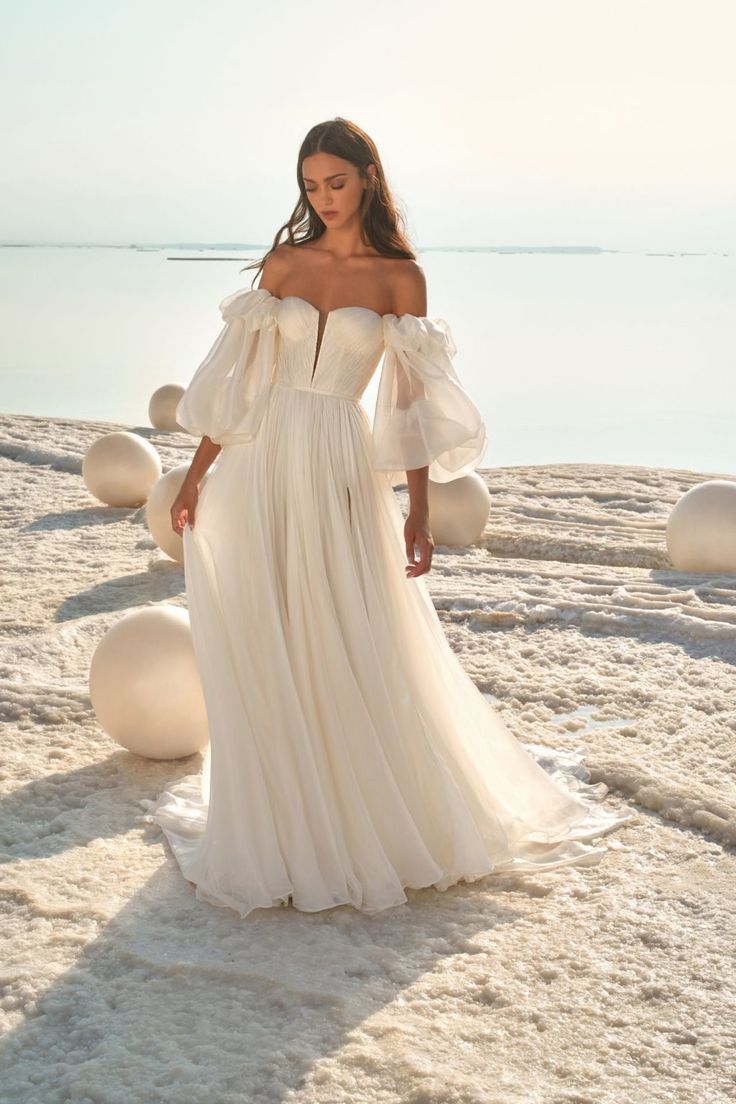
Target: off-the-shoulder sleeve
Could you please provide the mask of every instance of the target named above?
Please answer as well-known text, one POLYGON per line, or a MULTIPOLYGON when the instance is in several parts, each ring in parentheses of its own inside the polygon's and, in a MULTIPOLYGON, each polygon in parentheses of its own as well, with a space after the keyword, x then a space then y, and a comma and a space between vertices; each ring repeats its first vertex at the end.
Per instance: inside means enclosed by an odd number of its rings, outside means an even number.
POLYGON ((219 305, 225 324, 210 350, 195 372, 176 409, 176 420, 182 428, 195 436, 208 436, 216 443, 223 445, 240 443, 251 440, 256 434, 268 401, 275 363, 278 328, 277 310, 278 300, 267 291, 261 288, 238 291, 226 297, 219 305))
POLYGON ((486 428, 479 410, 460 382, 452 362, 456 349, 448 324, 442 319, 421 318, 410 314, 399 316, 388 314, 383 319, 384 357, 373 422, 373 463, 376 470, 405 471, 428 466, 430 479, 436 482, 447 482, 478 469, 487 445, 486 428))

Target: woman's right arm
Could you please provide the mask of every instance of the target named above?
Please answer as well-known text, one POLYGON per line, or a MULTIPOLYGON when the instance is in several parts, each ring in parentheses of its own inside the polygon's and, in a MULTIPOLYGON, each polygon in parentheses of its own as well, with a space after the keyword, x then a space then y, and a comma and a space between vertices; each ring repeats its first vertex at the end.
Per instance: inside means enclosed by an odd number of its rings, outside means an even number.
POLYGON ((173 530, 181 535, 186 524, 193 528, 195 520, 199 484, 207 471, 221 450, 222 446, 212 441, 206 434, 201 439, 177 496, 171 508, 171 521, 173 530))
POLYGON ((205 434, 201 439, 192 460, 184 481, 185 484, 198 486, 207 471, 223 447, 213 441, 205 434))

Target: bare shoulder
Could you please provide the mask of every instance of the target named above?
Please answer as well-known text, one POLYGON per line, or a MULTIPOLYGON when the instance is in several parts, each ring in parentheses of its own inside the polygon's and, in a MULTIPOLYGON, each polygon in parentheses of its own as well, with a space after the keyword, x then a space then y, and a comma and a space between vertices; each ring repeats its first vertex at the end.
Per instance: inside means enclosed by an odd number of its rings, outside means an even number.
POLYGON ((287 243, 281 243, 269 253, 261 273, 259 288, 264 289, 275 295, 279 295, 279 288, 292 268, 294 249, 287 243))
POLYGON ((426 277, 423 269, 417 262, 411 259, 401 259, 394 262, 392 289, 392 296, 394 307, 394 313, 398 316, 405 314, 410 314, 420 317, 426 316, 427 306, 427 290, 426 277))

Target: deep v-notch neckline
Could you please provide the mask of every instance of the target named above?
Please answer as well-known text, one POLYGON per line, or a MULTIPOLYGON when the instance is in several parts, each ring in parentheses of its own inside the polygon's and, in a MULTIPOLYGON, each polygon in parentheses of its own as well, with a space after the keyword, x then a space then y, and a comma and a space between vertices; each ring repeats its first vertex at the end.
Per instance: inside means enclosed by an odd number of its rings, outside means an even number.
MULTIPOLYGON (((315 353, 311 371, 310 383, 313 383, 319 360, 320 354, 331 311, 326 312, 322 329, 320 334, 320 327, 322 320, 322 312, 315 308, 317 315, 317 332, 315 353)), ((306 300, 301 301, 306 303, 306 300)))

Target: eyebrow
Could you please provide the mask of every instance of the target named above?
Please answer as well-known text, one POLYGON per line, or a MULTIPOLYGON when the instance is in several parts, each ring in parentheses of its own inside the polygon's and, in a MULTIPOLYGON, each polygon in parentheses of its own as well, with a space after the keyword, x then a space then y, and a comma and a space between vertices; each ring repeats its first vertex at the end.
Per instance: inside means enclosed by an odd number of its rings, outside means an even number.
MULTIPOLYGON (((330 180, 340 176, 344 176, 348 174, 345 172, 339 172, 331 175, 324 178, 326 180, 330 180)), ((303 179, 306 182, 315 182, 313 179, 305 176, 303 179)))

